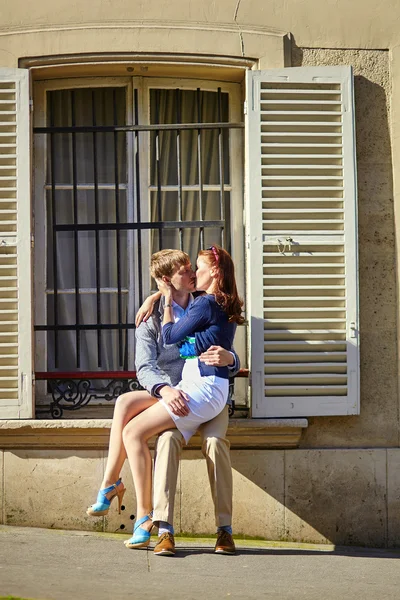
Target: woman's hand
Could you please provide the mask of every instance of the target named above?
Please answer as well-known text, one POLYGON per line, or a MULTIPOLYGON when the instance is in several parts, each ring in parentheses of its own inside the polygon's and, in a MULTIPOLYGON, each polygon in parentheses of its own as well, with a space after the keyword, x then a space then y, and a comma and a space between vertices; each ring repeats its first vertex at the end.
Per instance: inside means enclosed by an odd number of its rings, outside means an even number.
POLYGON ((171 283, 165 282, 164 280, 160 279, 156 279, 157 286, 162 295, 166 298, 170 298, 172 294, 172 288, 171 283))
POLYGON ((152 314, 154 309, 155 303, 159 300, 161 296, 160 292, 156 292, 148 297, 143 303, 138 310, 135 317, 135 324, 137 328, 142 321, 146 322, 152 314))
POLYGON ((233 354, 229 351, 219 346, 211 346, 207 351, 203 353, 199 356, 199 360, 205 363, 206 365, 222 367, 228 366, 232 366, 235 360, 233 354))
POLYGON ((190 411, 187 405, 189 401, 189 397, 183 392, 167 385, 166 385, 158 392, 173 413, 178 416, 182 416, 183 417, 189 414, 190 411))

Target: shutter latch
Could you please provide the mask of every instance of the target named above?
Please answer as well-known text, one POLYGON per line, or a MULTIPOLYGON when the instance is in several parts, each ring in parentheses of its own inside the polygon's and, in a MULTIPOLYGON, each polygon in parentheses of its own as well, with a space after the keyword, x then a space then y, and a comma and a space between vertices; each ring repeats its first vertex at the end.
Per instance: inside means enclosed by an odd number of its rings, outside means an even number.
POLYGON ((279 253, 284 254, 285 254, 286 251, 291 252, 291 245, 293 244, 293 240, 291 237, 287 237, 284 242, 283 244, 279 238, 277 241, 277 245, 279 253))

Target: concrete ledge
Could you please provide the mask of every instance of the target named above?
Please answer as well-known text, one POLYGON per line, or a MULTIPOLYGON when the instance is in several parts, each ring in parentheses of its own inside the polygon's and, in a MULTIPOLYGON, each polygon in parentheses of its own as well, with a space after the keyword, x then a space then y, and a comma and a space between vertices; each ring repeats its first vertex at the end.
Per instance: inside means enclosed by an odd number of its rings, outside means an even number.
MULTIPOLYGON (((111 419, 93 419, 89 420, 8 420, 0 421, 0 449, 43 448, 73 448, 104 449, 108 448, 109 432, 111 425, 111 419)), ((231 419, 228 430, 228 436, 232 448, 296 448, 299 444, 302 430, 308 426, 308 419, 231 419)), ((200 436, 194 436, 186 448, 192 449, 201 447, 201 441, 200 436)))

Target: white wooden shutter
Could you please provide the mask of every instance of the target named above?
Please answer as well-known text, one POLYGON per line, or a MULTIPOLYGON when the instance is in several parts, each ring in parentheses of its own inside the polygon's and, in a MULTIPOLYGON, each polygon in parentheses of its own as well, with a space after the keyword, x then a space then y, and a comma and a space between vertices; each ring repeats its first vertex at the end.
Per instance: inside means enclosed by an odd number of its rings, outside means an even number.
POLYGON ((357 414, 359 410, 359 373, 356 190, 354 117, 352 72, 350 67, 317 67, 247 72, 246 160, 247 177, 246 206, 248 287, 248 314, 251 321, 250 333, 252 412, 253 417, 278 417, 357 414))
POLYGON ((31 301, 30 183, 29 117, 29 88, 28 71, 23 69, 0 69, 0 418, 28 418, 33 416, 32 379, 32 334, 31 301))

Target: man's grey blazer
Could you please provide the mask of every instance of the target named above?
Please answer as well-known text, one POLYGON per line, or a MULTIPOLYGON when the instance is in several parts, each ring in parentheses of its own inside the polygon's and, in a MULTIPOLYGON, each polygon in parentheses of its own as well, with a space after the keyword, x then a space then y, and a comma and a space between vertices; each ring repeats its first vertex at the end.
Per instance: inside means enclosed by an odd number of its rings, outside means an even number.
MULTIPOLYGON (((179 347, 175 344, 168 345, 163 343, 162 332, 162 325, 164 300, 163 296, 156 304, 152 315, 146 322, 142 322, 135 331, 136 339, 136 347, 135 362, 137 377, 140 383, 150 394, 154 396, 154 388, 163 382, 174 387, 181 379, 182 371, 184 364, 184 360, 179 355, 179 347)), ((235 364, 231 371, 233 377, 240 368, 239 358, 233 350, 232 351, 235 355, 235 364)))

